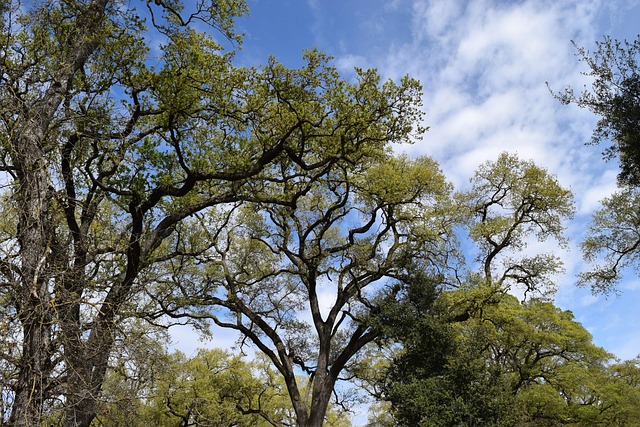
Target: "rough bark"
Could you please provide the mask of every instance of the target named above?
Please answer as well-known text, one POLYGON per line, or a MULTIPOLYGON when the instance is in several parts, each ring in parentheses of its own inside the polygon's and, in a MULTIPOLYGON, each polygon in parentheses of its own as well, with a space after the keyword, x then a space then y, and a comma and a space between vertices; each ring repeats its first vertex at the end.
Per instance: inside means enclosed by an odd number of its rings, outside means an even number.
POLYGON ((33 122, 24 128, 23 135, 14 140, 13 154, 20 182, 16 191, 16 201, 19 209, 18 232, 18 240, 20 247, 21 275, 20 310, 19 316, 22 324, 23 334, 22 356, 13 409, 10 424, 16 426, 33 426, 38 424, 42 416, 42 406, 50 370, 51 330, 50 296, 48 290, 49 275, 47 269, 47 262, 50 251, 50 201, 48 191, 49 179, 41 141, 41 135, 33 122))
MULTIPOLYGON (((19 260, 21 273, 19 315, 23 331, 22 355, 10 424, 17 426, 35 426, 42 421, 43 402, 47 399, 53 366, 52 355, 56 344, 52 343, 52 330, 56 317, 57 304, 62 304, 61 310, 66 316, 63 327, 69 339, 69 327, 79 318, 79 308, 77 298, 64 301, 70 294, 56 296, 56 301, 52 301, 51 284, 54 277, 63 273, 54 269, 61 266, 53 260, 61 255, 52 251, 55 238, 52 210, 54 197, 48 152, 56 141, 51 141, 48 134, 53 118, 63 101, 73 76, 80 71, 88 59, 99 46, 99 41, 95 38, 105 18, 106 0, 95 0, 76 17, 77 37, 68 41, 68 56, 60 58, 59 67, 47 89, 38 100, 28 107, 22 109, 21 123, 16 128, 17 132, 10 142, 9 151, 17 180, 14 196, 18 214, 18 226, 19 260)), ((66 359, 72 380, 68 385, 73 394, 78 394, 77 388, 87 389, 83 381, 74 381, 73 377, 86 377, 86 361, 76 342, 67 339, 69 345, 65 349, 66 359)), ((85 416, 82 421, 70 425, 88 425, 93 417, 85 416)))

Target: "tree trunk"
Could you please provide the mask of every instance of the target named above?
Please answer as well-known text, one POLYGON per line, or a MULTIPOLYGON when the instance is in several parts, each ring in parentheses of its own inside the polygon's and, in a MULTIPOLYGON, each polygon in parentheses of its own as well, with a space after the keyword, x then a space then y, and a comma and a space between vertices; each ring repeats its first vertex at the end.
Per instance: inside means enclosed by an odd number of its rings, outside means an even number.
POLYGON ((20 318, 24 335, 21 363, 16 392, 10 424, 14 426, 34 426, 39 424, 41 420, 47 380, 50 374, 51 328, 52 321, 49 288, 50 274, 48 267, 51 225, 50 211, 49 176, 39 133, 33 122, 13 143, 13 154, 19 180, 15 195, 18 211, 18 240, 20 248, 21 289, 20 300, 20 318))
POLYGON ((318 333, 320 342, 317 368, 313 380, 311 394, 311 403, 309 409, 309 414, 304 427, 322 427, 324 422, 335 380, 329 375, 329 360, 331 348, 331 340, 330 333, 332 324, 328 324, 324 322, 319 322, 318 333))
POLYGON ((51 254, 55 229, 51 210, 53 195, 48 159, 49 144, 55 144, 55 141, 48 141, 47 136, 51 122, 65 95, 72 78, 80 69, 99 45, 99 39, 94 38, 104 21, 104 11, 109 0, 95 0, 83 10, 79 10, 75 23, 79 27, 78 37, 65 41, 72 44, 69 55, 59 61, 59 69, 40 98, 30 105, 25 105, 23 98, 16 101, 15 114, 21 111, 23 115, 15 125, 16 133, 9 148, 17 179, 14 197, 18 214, 17 239, 19 246, 19 263, 21 279, 18 311, 23 333, 22 353, 13 406, 9 424, 13 426, 36 426, 42 424, 43 408, 49 396, 53 369, 52 353, 59 348, 60 342, 53 349, 52 338, 59 310, 66 310, 64 297, 56 294, 55 308, 52 303, 52 281, 63 271, 55 271, 56 264, 53 259, 59 254, 51 254))
POLYGON ((96 387, 91 383, 91 379, 90 367, 86 365, 79 369, 77 365, 69 380, 68 385, 70 392, 66 394, 65 410, 63 427, 89 427, 97 413, 97 404, 100 387, 96 387))
POLYGON ((331 398, 332 388, 327 386, 325 377, 324 384, 319 389, 318 394, 314 393, 312 399, 310 410, 310 414, 307 425, 304 427, 322 427, 323 425, 329 402, 331 398))
POLYGON ((67 389, 65 396, 64 427, 70 427, 89 426, 96 413, 96 406, 97 392, 92 385, 91 374, 92 370, 91 363, 86 350, 86 346, 81 337, 81 327, 79 315, 80 306, 78 302, 73 302, 73 308, 67 312, 63 323, 63 331, 65 362, 68 370, 67 389))
POLYGON ((45 391, 46 386, 45 379, 48 378, 49 355, 47 351, 50 345, 50 326, 46 310, 39 301, 31 301, 25 309, 27 313, 22 321, 24 333, 23 352, 13 407, 9 424, 13 426, 32 426, 39 425, 42 417, 42 410, 45 397, 45 391))

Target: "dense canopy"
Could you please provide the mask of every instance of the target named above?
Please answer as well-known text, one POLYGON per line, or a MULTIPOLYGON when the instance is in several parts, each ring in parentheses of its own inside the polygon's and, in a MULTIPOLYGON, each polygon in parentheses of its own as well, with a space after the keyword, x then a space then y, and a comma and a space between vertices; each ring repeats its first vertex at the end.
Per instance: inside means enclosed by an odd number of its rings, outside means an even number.
MULTIPOLYGON (((575 212, 572 191, 548 170, 512 152, 481 160, 468 186, 456 189, 433 156, 397 154, 395 147, 421 140, 425 132, 422 84, 408 75, 389 80, 375 69, 350 67, 317 49, 305 50, 295 68, 274 57, 252 67, 235 59, 244 39, 235 25, 249 10, 244 0, 114 0, 32 1, 0 1, 0 288, 0 424, 80 426, 152 425, 341 427, 350 425, 349 416, 369 391, 383 411, 370 425, 625 425, 638 417, 638 360, 620 362, 596 344, 571 313, 551 304, 568 241, 564 229, 575 212), (167 345, 176 325, 189 325, 206 337, 226 327, 241 337, 232 349, 202 348, 188 355, 167 345)), ((602 115, 595 139, 609 139, 622 164, 620 182, 627 187, 605 200, 582 246, 594 268, 579 277, 602 291, 612 290, 624 266, 637 266, 637 225, 638 43, 619 44, 606 38, 594 60, 581 50, 596 79, 593 93, 560 96, 602 115)))

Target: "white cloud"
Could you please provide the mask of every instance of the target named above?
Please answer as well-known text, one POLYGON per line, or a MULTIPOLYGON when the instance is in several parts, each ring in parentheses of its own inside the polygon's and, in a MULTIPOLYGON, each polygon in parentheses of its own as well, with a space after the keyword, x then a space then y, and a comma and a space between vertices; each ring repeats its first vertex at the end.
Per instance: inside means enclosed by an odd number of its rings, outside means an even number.
POLYGON ((616 181, 617 172, 609 170, 602 174, 596 185, 590 186, 589 188, 585 189, 581 196, 581 201, 578 212, 582 214, 589 214, 600 207, 600 203, 604 198, 608 197, 617 190, 616 181))
POLYGON ((410 44, 392 49, 380 67, 383 74, 396 78, 407 73, 422 80, 425 88, 426 124, 432 127, 421 142, 400 149, 415 155, 428 154, 439 160, 448 177, 456 184, 464 183, 478 164, 488 159, 495 159, 501 151, 517 152, 523 159, 530 159, 547 168, 567 185, 573 188, 591 180, 582 178, 584 165, 601 164, 598 153, 582 146, 587 137, 575 131, 592 128, 592 116, 562 106, 549 92, 546 81, 559 88, 578 81, 583 82, 570 40, 592 37, 596 7, 592 4, 525 2, 505 5, 486 1, 467 4, 447 1, 414 1, 413 40, 410 44), (576 125, 581 122, 590 121, 584 125, 576 125))
POLYGON ((452 28, 452 23, 455 22, 462 12, 462 2, 459 0, 452 0, 450 1, 414 1, 413 8, 413 36, 415 41, 419 42, 430 39, 436 38, 443 42, 460 29, 452 28))
POLYGON ((371 68, 370 62, 363 56, 350 54, 346 54, 336 58, 335 63, 336 67, 341 73, 349 75, 353 72, 355 67, 363 68, 364 69, 371 68))

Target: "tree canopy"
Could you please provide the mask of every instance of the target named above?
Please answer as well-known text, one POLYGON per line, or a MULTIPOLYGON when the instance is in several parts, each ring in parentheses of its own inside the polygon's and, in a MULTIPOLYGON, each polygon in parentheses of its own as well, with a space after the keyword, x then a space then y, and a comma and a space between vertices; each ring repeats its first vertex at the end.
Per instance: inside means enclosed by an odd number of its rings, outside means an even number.
MULTIPOLYGON (((472 179, 470 189, 455 196, 459 235, 466 233, 477 246, 476 262, 463 263, 463 270, 455 269, 455 280, 447 280, 419 267, 401 283, 396 298, 385 300, 373 319, 382 325, 381 343, 392 341, 386 374, 361 368, 354 373, 363 376, 373 394, 391 404, 392 419, 379 418, 380 424, 407 426, 464 426, 468 425, 505 426, 517 424, 526 418, 519 418, 515 396, 525 386, 540 379, 541 361, 569 351, 567 346, 545 335, 551 323, 564 333, 574 336, 569 324, 558 319, 555 306, 532 298, 522 305, 508 292, 519 292, 526 301, 530 296, 547 297, 554 292, 553 275, 563 270, 557 255, 523 251, 532 237, 542 241, 552 238, 564 244, 563 222, 573 214, 572 195, 547 171, 514 155, 503 153, 497 159, 480 165, 472 179)), ((590 336, 585 331, 574 335, 590 344, 590 336)))
MULTIPOLYGON (((170 353, 160 346, 151 344, 156 350, 124 361, 122 366, 112 371, 106 380, 98 414, 93 424, 104 426, 191 426, 213 427, 224 426, 253 427, 282 426, 292 426, 296 424, 296 418, 287 392, 280 375, 272 369, 270 362, 257 358, 253 360, 219 349, 201 349, 190 358, 178 351, 170 353)), ((349 427, 350 423, 345 414, 329 407, 325 423, 328 427, 349 427)))
MULTIPOLYGON (((233 27, 234 18, 246 12, 245 1, 235 0, 197 2, 92 0, 73 2, 3 2, 0 26, 0 105, 2 167, 4 178, 0 299, 3 313, 2 371, 10 374, 2 385, 11 403, 9 423, 16 426, 35 425, 60 401, 64 401, 64 426, 88 426, 94 418, 116 340, 127 331, 127 318, 141 318, 166 325, 172 310, 194 305, 191 296, 219 297, 214 285, 231 277, 223 269, 240 274, 229 283, 250 280, 241 273, 257 255, 228 254, 204 269, 211 276, 193 291, 165 302, 165 290, 177 282, 184 287, 200 285, 200 263, 242 230, 235 218, 257 208, 283 218, 321 194, 320 179, 337 198, 322 206, 331 222, 341 215, 340 198, 343 177, 385 156, 389 143, 406 141, 418 132, 420 89, 416 81, 382 82, 375 71, 359 70, 351 83, 340 77, 324 54, 308 51, 303 68, 290 70, 273 59, 260 68, 240 68, 232 65, 233 52, 223 47, 241 42, 233 27), (160 46, 148 42, 152 37, 161 40, 160 46)), ((306 222, 300 227, 318 227, 306 222)))
POLYGON ((575 321, 571 312, 559 309, 550 302, 534 299, 522 302, 510 295, 504 295, 465 321, 452 321, 446 299, 435 302, 424 294, 425 284, 415 283, 406 297, 401 301, 389 326, 390 333, 395 333, 402 346, 391 359, 385 369, 374 372, 368 381, 375 385, 380 399, 389 405, 385 416, 378 415, 371 425, 388 426, 555 426, 632 425, 639 415, 636 405, 640 390, 634 378, 640 373, 637 361, 616 362, 609 353, 591 343, 591 336, 583 326, 575 321))
MULTIPOLYGON (((633 418, 638 376, 636 362, 607 366, 604 355, 568 314, 537 298, 520 304, 508 292, 543 298, 554 290, 552 276, 563 269, 556 254, 526 252, 528 241, 554 239, 562 245, 564 221, 573 214, 572 194, 544 169, 507 152, 479 167, 467 191, 455 193, 433 158, 395 155, 391 144, 412 142, 423 134, 420 83, 409 77, 384 81, 376 70, 355 69, 349 78, 342 77, 328 55, 314 49, 304 52, 300 68, 288 68, 272 57, 262 66, 238 67, 233 52, 243 41, 233 22, 248 11, 245 0, 125 0, 0 1, 0 207, 0 425, 32 426, 44 423, 64 426, 129 425, 345 426, 351 395, 339 386, 362 368, 360 356, 369 344, 403 346, 382 386, 397 419, 412 425, 426 424, 425 410, 448 426, 479 419, 498 423, 533 417, 542 401, 553 405, 543 412, 556 420, 574 417, 573 407, 601 411, 578 416, 592 421, 625 399, 625 410, 615 410, 617 423, 633 418), (186 324, 206 332, 210 326, 232 329, 240 334, 239 351, 251 346, 260 353, 253 362, 221 350, 200 350, 195 356, 167 352, 165 329, 186 324), (460 240, 475 244, 475 261, 464 261, 460 240), (511 411, 516 401, 523 404, 525 415, 511 411)), ((613 114, 600 134, 615 137, 614 150, 633 165, 635 91, 638 79, 634 73, 615 83, 621 91, 609 95, 625 108, 596 110, 613 114)), ((624 240, 606 227, 637 225, 622 201, 614 198, 602 233, 584 246, 594 254, 611 239, 624 240)), ((621 259, 609 258, 608 274, 617 274, 621 259)), ((636 43, 625 50, 629 71, 637 48, 636 43)), ((587 105, 596 98, 574 98, 568 91, 564 99, 587 105)), ((620 244, 631 255, 638 244, 632 239, 620 244)), ((635 170, 631 166, 620 178, 633 184, 635 170)))
POLYGON ((578 96, 571 87, 557 96, 564 103, 572 103, 589 110, 600 116, 597 126, 593 133, 592 144, 606 143, 610 144, 604 152, 604 158, 611 159, 618 157, 620 164, 619 183, 636 187, 640 185, 640 70, 638 61, 640 60, 640 36, 634 41, 619 41, 606 36, 602 41, 596 43, 596 50, 592 53, 581 47, 577 47, 579 59, 590 68, 584 75, 593 77, 592 88, 585 88, 578 96))

